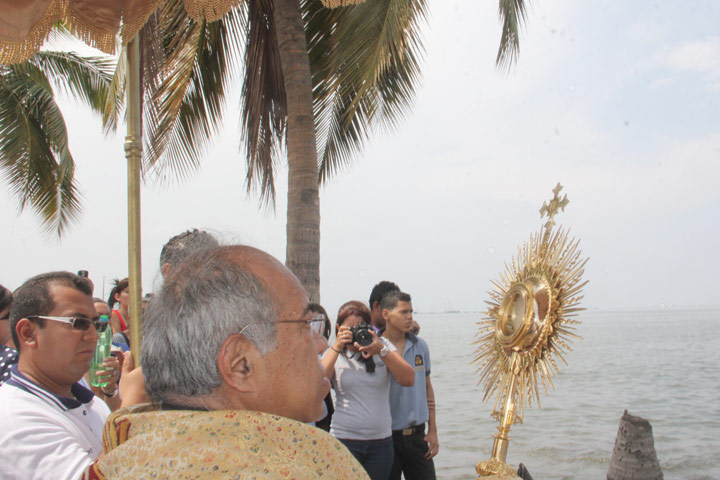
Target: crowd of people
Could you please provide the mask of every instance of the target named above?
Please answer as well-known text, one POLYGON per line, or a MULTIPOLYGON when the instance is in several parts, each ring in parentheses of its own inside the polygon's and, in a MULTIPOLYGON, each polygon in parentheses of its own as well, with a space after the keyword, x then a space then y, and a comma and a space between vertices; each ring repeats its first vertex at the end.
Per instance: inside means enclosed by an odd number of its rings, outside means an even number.
POLYGON ((122 479, 127 478, 240 478, 435 479, 433 459, 439 450, 429 347, 418 335, 410 295, 391 282, 383 281, 373 287, 368 304, 351 300, 340 307, 333 325, 323 306, 311 303, 299 281, 278 259, 250 246, 221 244, 211 233, 194 229, 171 238, 161 251, 162 286, 147 298, 142 314, 141 368, 130 354, 128 279, 117 281, 107 301, 93 296, 94 285, 87 277, 68 272, 49 272, 32 277, 12 292, 0 285, 0 409, 6 413, 0 416, 0 478, 122 479), (97 374, 106 381, 100 388, 87 381, 99 334, 105 328, 112 328, 114 349, 97 374), (109 325, 99 321, 101 315, 109 317, 109 325))

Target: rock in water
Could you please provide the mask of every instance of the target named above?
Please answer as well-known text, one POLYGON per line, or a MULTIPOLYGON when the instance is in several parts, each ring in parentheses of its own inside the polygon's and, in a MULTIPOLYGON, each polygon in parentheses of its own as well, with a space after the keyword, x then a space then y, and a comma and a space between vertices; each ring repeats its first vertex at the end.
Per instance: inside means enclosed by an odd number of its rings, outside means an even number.
POLYGON ((626 409, 621 419, 607 475, 607 480, 663 480, 663 474, 657 459, 651 425, 648 421, 640 417, 629 415, 626 409))
POLYGON ((520 463, 517 472, 517 476, 519 477, 523 480, 533 480, 533 478, 523 463, 520 463))

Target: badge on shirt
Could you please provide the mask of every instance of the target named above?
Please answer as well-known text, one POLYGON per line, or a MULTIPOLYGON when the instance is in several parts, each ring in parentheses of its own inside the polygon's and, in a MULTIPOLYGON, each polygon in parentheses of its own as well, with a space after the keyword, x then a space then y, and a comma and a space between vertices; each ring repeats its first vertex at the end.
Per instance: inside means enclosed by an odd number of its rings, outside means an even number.
POLYGON ((424 364, 423 361, 423 357, 420 355, 416 355, 415 358, 415 366, 421 366, 424 364))

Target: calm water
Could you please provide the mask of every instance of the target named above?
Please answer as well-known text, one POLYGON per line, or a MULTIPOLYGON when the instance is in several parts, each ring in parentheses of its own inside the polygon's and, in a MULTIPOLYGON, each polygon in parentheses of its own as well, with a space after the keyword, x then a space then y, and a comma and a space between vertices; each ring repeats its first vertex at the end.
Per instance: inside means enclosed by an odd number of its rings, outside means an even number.
MULTIPOLYGON (((605 479, 620 419, 624 410, 648 420, 653 428, 656 450, 665 479, 720 480, 720 348, 720 310, 661 311, 584 312, 577 332, 584 338, 573 342, 574 351, 567 356, 569 365, 558 364, 561 370, 554 378, 555 390, 541 396, 542 409, 525 409, 524 425, 513 425, 507 463, 524 463, 536 480, 565 479, 605 479)), ((476 479, 474 466, 477 461, 489 458, 497 423, 490 417, 492 402, 483 403, 475 367, 469 364, 475 347, 471 346, 481 314, 426 314, 415 316, 422 326, 421 336, 429 342, 433 361, 432 376, 438 407, 438 424, 441 449, 436 464, 439 479, 476 479)))

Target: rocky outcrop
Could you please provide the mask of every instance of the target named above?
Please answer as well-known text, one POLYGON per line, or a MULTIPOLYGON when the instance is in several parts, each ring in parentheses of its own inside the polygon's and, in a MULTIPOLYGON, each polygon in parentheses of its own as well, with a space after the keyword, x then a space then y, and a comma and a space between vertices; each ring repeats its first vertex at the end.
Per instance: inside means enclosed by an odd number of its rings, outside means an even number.
POLYGON ((517 476, 521 478, 523 480, 533 480, 533 478, 523 463, 520 463, 517 472, 517 476))
POLYGON ((658 461, 655 449, 652 428, 649 422, 643 418, 631 415, 625 410, 621 419, 607 475, 607 480, 663 480, 663 474, 658 461))

